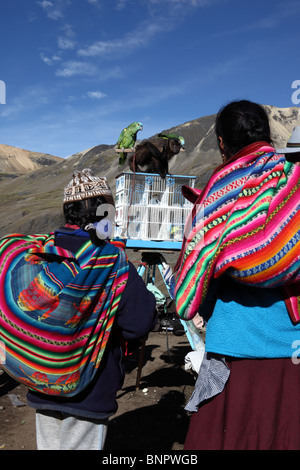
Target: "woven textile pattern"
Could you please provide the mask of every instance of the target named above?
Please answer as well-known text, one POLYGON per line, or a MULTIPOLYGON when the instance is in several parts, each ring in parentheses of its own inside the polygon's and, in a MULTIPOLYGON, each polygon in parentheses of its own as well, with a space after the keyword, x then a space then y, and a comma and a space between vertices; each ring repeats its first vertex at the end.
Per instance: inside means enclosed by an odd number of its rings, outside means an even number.
POLYGON ((208 296, 211 281, 226 273, 240 283, 262 287, 282 288, 286 305, 292 321, 296 323, 300 321, 299 299, 300 291, 298 286, 300 262, 300 166, 286 161, 283 155, 276 154, 274 148, 264 143, 251 145, 226 164, 221 165, 214 173, 195 204, 188 221, 176 279, 176 306, 180 317, 187 320, 193 318, 208 296))
POLYGON ((3 368, 20 382, 37 391, 51 395, 75 395, 85 388, 91 381, 99 367, 111 330, 120 299, 128 278, 128 263, 122 241, 107 243, 101 247, 97 247, 88 240, 76 254, 54 246, 54 234, 47 234, 26 236, 14 234, 0 240, 0 341, 2 345, 2 356, 3 368))

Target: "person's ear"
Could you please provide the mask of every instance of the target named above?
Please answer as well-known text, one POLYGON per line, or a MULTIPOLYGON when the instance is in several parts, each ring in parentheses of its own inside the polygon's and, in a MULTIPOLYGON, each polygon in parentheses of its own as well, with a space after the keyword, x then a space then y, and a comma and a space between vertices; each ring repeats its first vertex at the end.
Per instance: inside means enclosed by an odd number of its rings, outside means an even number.
POLYGON ((220 142, 220 147, 224 152, 224 145, 222 137, 218 137, 218 138, 220 142))

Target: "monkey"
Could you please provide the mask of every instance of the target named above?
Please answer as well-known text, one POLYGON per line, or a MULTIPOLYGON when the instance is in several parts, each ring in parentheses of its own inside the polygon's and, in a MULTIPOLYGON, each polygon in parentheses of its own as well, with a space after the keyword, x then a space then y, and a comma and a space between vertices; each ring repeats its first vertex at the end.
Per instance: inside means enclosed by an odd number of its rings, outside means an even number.
POLYGON ((135 152, 129 159, 129 164, 130 168, 133 172, 158 173, 162 179, 165 179, 166 175, 169 174, 169 169, 168 165, 171 158, 179 152, 181 148, 180 140, 176 138, 164 139, 158 138, 156 139, 143 141, 136 147, 135 152))

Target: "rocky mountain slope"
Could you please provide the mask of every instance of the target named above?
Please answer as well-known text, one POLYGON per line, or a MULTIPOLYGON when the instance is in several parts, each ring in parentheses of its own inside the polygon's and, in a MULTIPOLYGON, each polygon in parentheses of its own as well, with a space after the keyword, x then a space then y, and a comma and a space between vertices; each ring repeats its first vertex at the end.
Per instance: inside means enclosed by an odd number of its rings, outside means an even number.
POLYGON ((0 181, 8 179, 13 179, 21 175, 29 173, 38 169, 45 168, 60 162, 62 158, 39 152, 33 152, 14 147, 8 145, 0 144, 0 181))
MULTIPOLYGON (((114 150, 114 145, 108 146, 100 145, 75 154, 66 159, 58 159, 52 164, 54 158, 43 154, 38 154, 37 159, 31 158, 29 163, 25 155, 20 159, 15 159, 19 166, 10 171, 8 164, 12 157, 2 158, 0 145, 0 172, 14 176, 0 180, 0 199, 1 205, 0 236, 13 232, 32 233, 41 233, 50 231, 63 221, 61 205, 64 186, 70 181, 73 171, 89 167, 97 175, 102 175, 107 177, 114 192, 116 177, 121 171, 129 171, 128 164, 121 168, 118 165, 118 156, 114 150), (30 165, 40 164, 49 158, 51 164, 46 167, 29 168, 30 165)), ((175 175, 197 175, 196 187, 202 188, 207 181, 213 170, 221 162, 214 130, 215 114, 181 124, 168 130, 182 135, 186 140, 185 152, 180 152, 172 161, 169 168, 171 173, 175 175)), ((277 108, 270 106, 265 106, 270 118, 273 142, 276 148, 284 147, 295 125, 300 125, 300 108, 296 107, 288 108, 277 108)))

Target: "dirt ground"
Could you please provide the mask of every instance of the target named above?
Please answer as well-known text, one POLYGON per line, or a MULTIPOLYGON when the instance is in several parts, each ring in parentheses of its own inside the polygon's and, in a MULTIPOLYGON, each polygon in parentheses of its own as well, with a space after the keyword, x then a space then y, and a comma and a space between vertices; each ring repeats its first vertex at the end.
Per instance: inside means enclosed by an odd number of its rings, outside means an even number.
MULTIPOLYGON (((139 352, 128 358, 126 362, 127 370, 124 386, 117 395, 119 407, 118 412, 110 419, 105 451, 122 450, 158 450, 162 451, 175 450, 182 450, 189 423, 189 415, 183 408, 192 393, 195 381, 192 373, 184 369, 184 357, 192 349, 185 335, 176 337, 172 332, 160 331, 150 333, 146 342, 143 360, 143 366, 139 385, 137 389, 137 373, 140 356, 139 352)), ((26 405, 26 387, 15 382, 4 372, 0 370, 0 450, 36 450, 35 429, 35 411, 26 405), (22 406, 16 406, 16 399, 20 400, 17 404, 22 406)))

